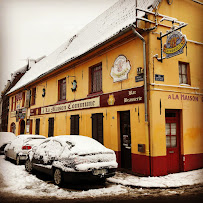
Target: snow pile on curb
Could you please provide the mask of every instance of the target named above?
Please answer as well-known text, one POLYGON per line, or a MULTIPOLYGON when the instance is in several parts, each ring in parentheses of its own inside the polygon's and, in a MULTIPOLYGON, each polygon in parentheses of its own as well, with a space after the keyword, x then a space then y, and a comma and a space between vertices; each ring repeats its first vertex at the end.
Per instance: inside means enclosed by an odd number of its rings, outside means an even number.
POLYGON ((198 169, 200 170, 196 170, 187 172, 183 172, 174 174, 170 174, 165 176, 155 177, 140 177, 119 172, 117 172, 115 176, 107 179, 109 182, 114 183, 121 184, 127 186, 141 187, 152 188, 171 188, 184 186, 198 184, 203 183, 203 169, 198 169))

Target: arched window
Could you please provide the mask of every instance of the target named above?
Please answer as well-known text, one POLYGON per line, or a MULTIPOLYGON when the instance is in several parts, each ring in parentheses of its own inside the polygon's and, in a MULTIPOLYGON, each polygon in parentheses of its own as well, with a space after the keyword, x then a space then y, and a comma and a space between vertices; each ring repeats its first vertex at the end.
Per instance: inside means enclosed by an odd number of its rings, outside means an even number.
POLYGON ((14 133, 15 135, 16 131, 16 125, 13 121, 11 124, 10 131, 14 133))

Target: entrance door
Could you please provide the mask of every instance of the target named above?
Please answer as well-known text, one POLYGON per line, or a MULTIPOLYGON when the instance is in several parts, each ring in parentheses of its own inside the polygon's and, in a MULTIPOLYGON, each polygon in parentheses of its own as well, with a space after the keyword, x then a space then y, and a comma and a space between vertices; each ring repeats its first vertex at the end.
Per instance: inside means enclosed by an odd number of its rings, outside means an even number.
POLYGON ((167 172, 169 173, 173 173, 180 172, 180 140, 179 115, 179 111, 175 110, 166 110, 166 119, 165 117, 166 123, 166 130, 165 128, 166 134, 166 140, 167 158, 167 172))
POLYGON ((121 168, 127 169, 131 169, 132 168, 131 159, 131 136, 130 119, 130 111, 122 111, 124 112, 120 112, 120 126, 121 144, 121 168))
POLYGON ((20 122, 20 134, 24 134, 25 130, 25 122, 26 121, 22 120, 20 122))

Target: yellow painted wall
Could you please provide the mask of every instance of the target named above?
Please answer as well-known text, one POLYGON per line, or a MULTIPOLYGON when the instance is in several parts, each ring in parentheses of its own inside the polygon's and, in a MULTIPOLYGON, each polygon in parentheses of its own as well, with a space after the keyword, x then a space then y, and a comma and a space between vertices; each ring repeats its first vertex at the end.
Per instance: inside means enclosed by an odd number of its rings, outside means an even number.
MULTIPOLYGON (((181 146, 182 154, 188 154, 203 153, 203 129, 202 125, 203 121, 203 104, 202 99, 203 91, 203 71, 202 67, 203 63, 203 59, 202 55, 203 51, 203 32, 202 28, 203 24, 202 17, 202 6, 192 1, 186 0, 180 0, 176 1, 173 1, 172 5, 168 5, 166 1, 162 1, 158 8, 159 13, 175 18, 179 21, 182 21, 188 24, 186 27, 181 29, 182 32, 188 40, 192 40, 187 42, 187 55, 186 52, 186 48, 184 48, 184 53, 169 59, 164 59, 162 63, 157 61, 157 59, 153 57, 156 53, 160 58, 160 42, 157 38, 160 32, 165 33, 170 28, 160 26, 155 30, 150 33, 149 38, 150 45, 149 60, 149 69, 150 79, 149 83, 151 83, 150 90, 150 99, 149 103, 150 111, 150 134, 152 142, 151 148, 152 156, 162 156, 166 155, 165 117, 165 109, 180 109, 182 118, 181 123, 181 146), (178 62, 180 61, 189 63, 191 83, 190 85, 179 85, 179 71, 178 62), (193 101, 181 100, 181 94, 198 97, 198 101, 193 101), (159 74, 164 75, 164 82, 156 81, 154 79, 154 74, 159 74), (168 96, 173 94, 179 96, 179 100, 168 99, 168 96), (162 106, 162 113, 160 116, 160 99, 162 106), (200 44, 194 43, 194 41, 200 42, 200 44), (151 84, 156 82, 156 85, 151 84)), ((163 24, 171 25, 171 22, 162 21, 163 24)), ((163 45, 166 41, 166 36, 163 40, 163 45)))
MULTIPOLYGON (((35 105, 31 106, 30 109, 56 104, 58 101, 58 80, 66 77, 66 100, 69 101, 86 98, 90 94, 89 85, 89 67, 101 62, 102 62, 102 87, 103 93, 108 93, 133 88, 137 86, 142 86, 144 82, 135 82, 135 76, 137 76, 137 67, 142 67, 143 59, 142 44, 141 40, 137 39, 132 39, 128 42, 115 48, 76 67, 64 72, 36 85, 36 101, 35 105), (121 82, 114 83, 113 79, 110 75, 111 69, 114 64, 114 62, 119 55, 124 55, 130 61, 131 69, 128 75, 128 79, 121 82), (72 82, 75 78, 77 81, 77 92, 71 92, 72 82), (46 88, 46 96, 42 98, 42 89, 46 88), (74 76, 76 77, 68 77, 66 76, 74 76)), ((139 143, 147 145, 149 139, 142 135, 145 134, 144 108, 144 104, 130 104, 132 105, 127 105, 104 108, 98 108, 76 111, 70 111, 61 113, 49 114, 27 117, 33 120, 32 132, 35 133, 36 119, 40 117, 40 134, 48 136, 48 120, 50 117, 54 117, 54 136, 70 134, 70 116, 80 114, 79 126, 80 134, 92 137, 92 122, 91 115, 94 113, 103 113, 103 138, 105 146, 119 152, 121 150, 120 141, 120 124, 119 111, 130 110, 130 114, 132 147, 132 153, 138 153, 138 149, 137 144, 139 143), (139 119, 138 116, 138 107, 139 109, 139 119)), ((9 127, 11 122, 15 122, 15 118, 9 118, 9 127)))

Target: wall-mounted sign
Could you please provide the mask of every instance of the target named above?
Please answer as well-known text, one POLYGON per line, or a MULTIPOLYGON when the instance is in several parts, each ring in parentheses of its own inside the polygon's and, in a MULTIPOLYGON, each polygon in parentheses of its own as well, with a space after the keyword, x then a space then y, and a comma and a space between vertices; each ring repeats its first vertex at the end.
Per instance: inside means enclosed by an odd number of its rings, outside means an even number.
POLYGON ((11 113, 10 111, 10 116, 11 118, 16 117, 16 111, 12 111, 11 113))
POLYGON ((139 103, 144 103, 144 86, 140 86, 142 87, 138 87, 124 90, 105 94, 92 98, 87 98, 80 100, 76 101, 72 101, 61 104, 42 107, 37 108, 33 109, 30 109, 30 116, 55 113, 71 111, 76 110, 80 110, 93 108, 106 107, 134 104, 139 103))
POLYGON ((114 105, 115 101, 114 95, 112 94, 110 94, 108 100, 107 101, 109 105, 114 105))
POLYGON ((187 42, 186 36, 184 35, 179 31, 175 31, 173 32, 169 35, 167 37, 166 44, 164 44, 163 52, 166 54, 166 58, 170 58, 172 57, 183 53, 183 48, 186 46, 187 42))
POLYGON ((164 75, 155 74, 155 81, 160 81, 164 82, 164 75))
POLYGON ((20 109, 16 111, 16 121, 19 119, 24 119, 26 116, 26 108, 22 108, 24 109, 20 109))
POLYGON ((111 73, 110 74, 113 79, 113 82, 118 82, 124 80, 128 78, 128 74, 131 68, 129 60, 127 60, 127 58, 123 55, 121 55, 117 57, 114 63, 114 65, 111 70, 111 73))
MULTIPOLYGON (((56 105, 52 106, 44 107, 41 108, 41 114, 43 114, 59 112, 67 111, 76 110, 82 109, 89 108, 99 107, 100 105, 100 97, 96 97, 96 98, 89 99, 77 101, 65 103, 65 104, 56 105)), ((39 115, 39 110, 38 113, 39 115)))
POLYGON ((139 76, 135 76, 135 81, 138 82, 145 80, 143 79, 143 75, 137 75, 139 76))

